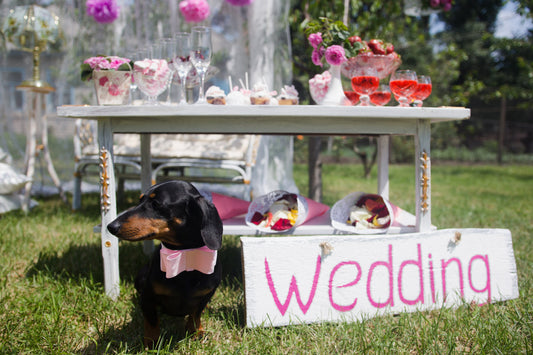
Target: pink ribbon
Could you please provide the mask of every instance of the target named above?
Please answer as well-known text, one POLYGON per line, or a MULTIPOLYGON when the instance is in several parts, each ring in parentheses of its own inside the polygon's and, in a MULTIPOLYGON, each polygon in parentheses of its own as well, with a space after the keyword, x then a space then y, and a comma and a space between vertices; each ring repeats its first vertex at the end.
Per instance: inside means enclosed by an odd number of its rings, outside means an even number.
POLYGON ((185 271, 191 271, 196 270, 206 274, 213 274, 217 258, 217 251, 209 249, 206 245, 200 248, 180 250, 173 250, 166 248, 162 243, 160 253, 160 265, 161 271, 166 272, 166 278, 172 278, 185 271))

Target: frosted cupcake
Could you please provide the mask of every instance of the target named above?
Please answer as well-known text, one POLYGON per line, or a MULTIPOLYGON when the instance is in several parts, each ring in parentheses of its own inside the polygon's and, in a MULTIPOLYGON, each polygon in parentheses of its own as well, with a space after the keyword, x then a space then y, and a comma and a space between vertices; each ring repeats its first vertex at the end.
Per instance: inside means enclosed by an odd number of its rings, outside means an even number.
POLYGON ((299 94, 297 90, 292 86, 285 85, 284 88, 281 89, 281 93, 277 98, 279 105, 298 105, 299 99, 299 94))
POLYGON ((268 89, 268 86, 264 84, 256 84, 253 88, 250 98, 251 104, 254 105, 269 105, 271 100, 271 94, 268 89))
POLYGON ((210 87, 209 87, 205 94, 207 102, 210 104, 217 105, 225 105, 226 103, 226 96, 224 91, 217 86, 212 86, 210 87))

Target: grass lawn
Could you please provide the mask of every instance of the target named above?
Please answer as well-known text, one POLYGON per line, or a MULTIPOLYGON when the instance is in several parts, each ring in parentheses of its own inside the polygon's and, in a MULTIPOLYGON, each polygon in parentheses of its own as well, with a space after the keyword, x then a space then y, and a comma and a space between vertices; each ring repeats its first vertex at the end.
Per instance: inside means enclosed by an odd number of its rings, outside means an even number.
MULTIPOLYGON (((432 223, 441 228, 505 228, 511 230, 517 266, 520 295, 518 299, 480 307, 465 305, 453 310, 447 309, 379 317, 356 323, 330 323, 272 328, 246 328, 244 322, 244 296, 238 236, 225 236, 223 249, 220 254, 224 264, 225 277, 203 317, 207 335, 203 340, 184 339, 172 318, 163 317, 162 324, 164 338, 159 345, 158 353, 244 353, 259 354, 310 353, 315 354, 344 353, 533 353, 533 307, 533 223, 533 166, 443 166, 433 165, 432 170, 432 223)), ((142 352, 142 334, 143 322, 133 285, 135 274, 146 260, 140 243, 120 243, 121 296, 114 302, 105 295, 103 289, 103 274, 99 235, 92 233, 93 226, 99 223, 98 195, 84 196, 83 209, 74 213, 57 198, 38 199, 39 205, 26 216, 18 210, 0 217, 0 354, 93 353, 125 354, 142 352)), ((368 180, 362 179, 362 166, 324 165, 324 203, 331 205, 352 191, 376 192, 376 173, 368 180)), ((415 211, 414 167, 393 165, 390 169, 390 201, 409 211, 415 211)), ((297 165, 295 169, 295 179, 303 194, 307 194, 306 167, 297 165)), ((122 207, 134 204, 138 194, 132 193, 122 207)))

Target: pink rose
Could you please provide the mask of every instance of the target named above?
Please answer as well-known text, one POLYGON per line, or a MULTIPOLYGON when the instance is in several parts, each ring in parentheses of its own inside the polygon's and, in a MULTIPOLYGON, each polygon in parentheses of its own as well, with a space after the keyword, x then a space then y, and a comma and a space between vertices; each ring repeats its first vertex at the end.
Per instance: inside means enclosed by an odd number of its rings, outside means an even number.
POLYGON ((342 46, 336 45, 332 45, 326 49, 325 56, 327 62, 331 65, 339 65, 343 63, 343 62, 347 60, 344 49, 342 46))
POLYGON ((309 35, 308 40, 311 46, 315 49, 317 49, 319 45, 323 42, 322 35, 322 33, 318 32, 319 33, 314 33, 309 35))
POLYGON ((184 0, 179 3, 179 8, 184 17, 186 22, 201 22, 205 20, 209 16, 210 12, 209 6, 206 0, 184 0))
POLYGON ((324 55, 324 48, 321 47, 321 48, 313 50, 312 55, 312 60, 313 64, 314 64, 321 67, 323 66, 322 61, 321 61, 324 55))

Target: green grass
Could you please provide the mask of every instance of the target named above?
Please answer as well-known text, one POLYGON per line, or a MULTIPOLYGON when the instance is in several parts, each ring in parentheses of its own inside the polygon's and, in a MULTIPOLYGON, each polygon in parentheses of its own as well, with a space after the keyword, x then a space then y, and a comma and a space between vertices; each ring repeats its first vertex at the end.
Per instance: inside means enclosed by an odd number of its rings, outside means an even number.
MULTIPOLYGON (((467 227, 490 228, 506 228, 511 230, 517 264, 520 295, 518 299, 480 307, 465 305, 453 310, 448 309, 380 317, 357 323, 329 323, 273 328, 246 328, 244 318, 244 296, 238 236, 224 236, 224 248, 220 253, 225 269, 224 280, 203 317, 208 336, 201 340, 184 338, 173 318, 163 317, 163 336, 158 353, 221 353, 280 354, 291 353, 334 354, 355 353, 482 353, 499 354, 532 353, 533 307, 533 245, 532 241, 533 189, 533 166, 444 166, 434 165, 432 169, 432 223, 441 228, 467 227)), ((136 272, 146 260, 140 244, 120 243, 121 296, 115 302, 104 295, 102 263, 99 235, 92 233, 93 226, 99 223, 98 196, 84 196, 83 210, 74 213, 57 198, 39 199, 39 205, 27 215, 17 211, 0 216, 0 354, 45 354, 49 353, 126 354, 142 352, 142 316, 138 307, 133 282, 136 272)), ((323 170, 324 188, 324 202, 330 205, 352 191, 376 192, 375 171, 370 179, 362 179, 362 166, 325 165, 323 170)), ((414 211, 414 167, 394 165, 390 167, 391 201, 410 211, 414 211)), ((295 179, 303 194, 307 192, 305 166, 295 166, 295 179)), ((137 194, 133 192, 122 207, 133 204, 137 194)))

